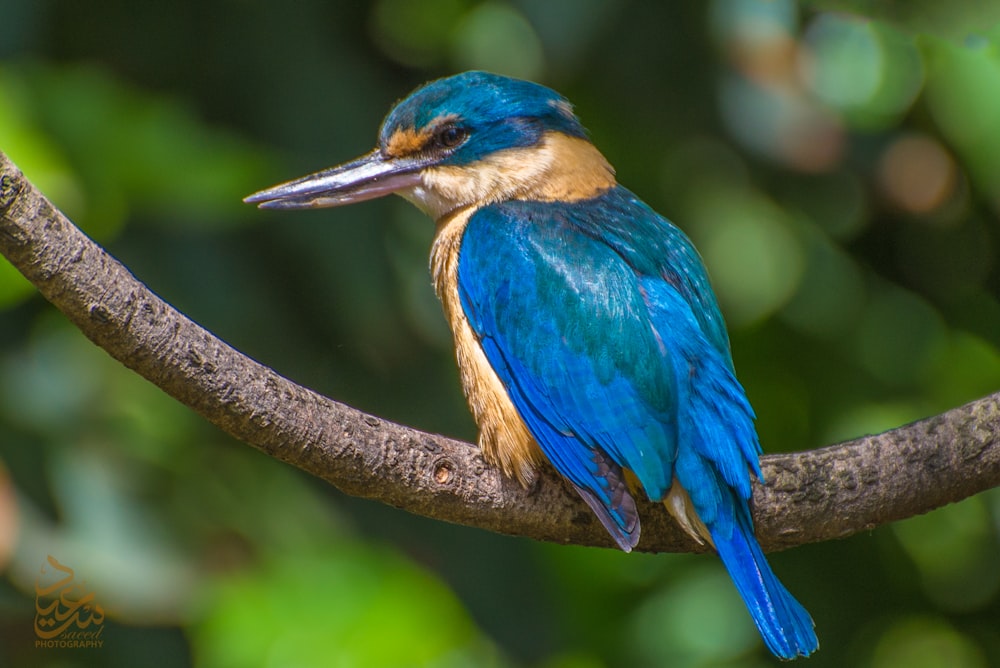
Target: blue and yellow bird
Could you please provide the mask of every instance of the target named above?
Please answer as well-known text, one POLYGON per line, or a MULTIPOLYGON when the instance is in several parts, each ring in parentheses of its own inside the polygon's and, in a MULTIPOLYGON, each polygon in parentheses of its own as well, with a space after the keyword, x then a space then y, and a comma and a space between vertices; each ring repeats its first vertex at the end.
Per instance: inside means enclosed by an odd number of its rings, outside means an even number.
POLYGON ((761 478, 753 411, 734 372, 727 332, 701 259, 684 233, 616 182, 614 169, 593 145, 566 98, 539 84, 481 72, 469 72, 427 83, 395 106, 382 123, 377 149, 355 160, 246 197, 263 208, 292 209, 338 206, 398 193, 437 221, 430 262, 434 286, 454 335, 462 385, 480 431, 479 444, 487 460, 526 485, 544 457, 571 483, 621 548, 628 552, 638 544, 641 524, 626 472, 633 476, 649 499, 660 501, 693 539, 711 544, 720 556, 771 652, 784 659, 811 654, 818 645, 811 618, 774 575, 755 537, 750 513, 751 475, 761 478))

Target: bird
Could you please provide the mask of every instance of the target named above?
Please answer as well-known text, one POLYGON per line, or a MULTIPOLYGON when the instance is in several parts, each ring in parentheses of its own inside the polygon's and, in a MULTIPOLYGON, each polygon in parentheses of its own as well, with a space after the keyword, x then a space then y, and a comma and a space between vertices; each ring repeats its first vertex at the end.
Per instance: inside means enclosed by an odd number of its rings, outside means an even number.
POLYGON ((638 545, 641 525, 635 498, 640 494, 663 504, 686 533, 719 555, 769 650, 782 660, 807 656, 819 647, 812 617, 775 576, 756 537, 750 510, 752 477, 763 480, 755 414, 735 373, 727 330, 703 262, 686 234, 617 182, 615 170, 592 142, 568 99, 542 84, 481 71, 470 71, 428 82, 397 103, 383 120, 374 150, 354 160, 257 192, 243 200, 265 209, 303 209, 342 206, 397 193, 434 219, 436 227, 430 255, 431 280, 453 334, 461 383, 479 432, 478 446, 489 463, 528 487, 545 460, 569 482, 620 548, 628 553, 638 545))

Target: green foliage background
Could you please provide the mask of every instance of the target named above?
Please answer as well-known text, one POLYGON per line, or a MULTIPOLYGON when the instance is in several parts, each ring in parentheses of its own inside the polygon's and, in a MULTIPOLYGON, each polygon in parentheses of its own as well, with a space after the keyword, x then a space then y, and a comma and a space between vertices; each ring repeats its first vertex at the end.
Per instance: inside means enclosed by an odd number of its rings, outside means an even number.
MULTIPOLYGON (((642 0, 297 2, 182 0, 166 3, 4 0, 0 8, 0 147, 67 213, 165 299, 233 345, 306 386, 395 421, 472 440, 475 432, 460 394, 448 336, 425 271, 432 224, 399 199, 303 215, 259 212, 239 202, 249 192, 368 151, 388 107, 422 81, 471 67, 537 79, 566 93, 625 184, 689 232, 705 256, 730 324, 737 367, 756 407, 767 452, 813 448, 943 411, 1000 388, 1000 220, 1000 2, 720 0, 702 4, 642 0)), ((717 561, 702 555, 640 555, 547 545, 424 520, 340 493, 231 440, 106 357, 56 314, 11 267, 0 260, 0 591, 0 666, 536 666, 550 668, 663 665, 752 667, 773 664, 717 561), (107 613, 102 649, 37 649, 33 643, 34 587, 47 554, 72 567, 107 613)), ((809 666, 983 667, 1000 664, 1000 495, 995 492, 863 535, 773 555, 776 571, 815 616, 822 645, 809 666)))

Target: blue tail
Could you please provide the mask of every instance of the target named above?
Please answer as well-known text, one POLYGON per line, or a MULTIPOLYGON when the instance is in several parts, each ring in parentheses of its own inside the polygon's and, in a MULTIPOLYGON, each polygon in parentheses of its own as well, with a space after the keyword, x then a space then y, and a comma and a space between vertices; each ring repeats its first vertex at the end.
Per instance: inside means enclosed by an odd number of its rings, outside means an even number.
POLYGON ((710 529, 717 551, 747 607, 769 650, 781 659, 789 660, 801 656, 807 656, 819 647, 812 618, 802 605, 790 594, 773 573, 755 537, 749 513, 745 504, 736 502, 734 509, 736 516, 729 536, 723 536, 712 527, 710 529))
POLYGON ((755 536, 748 504, 752 494, 751 474, 761 479, 758 457, 760 448, 753 422, 753 412, 731 368, 720 355, 705 354, 706 347, 696 347, 681 358, 687 365, 679 368, 691 382, 678 393, 684 407, 679 413, 679 441, 688 446, 680 450, 675 465, 675 477, 687 493, 694 509, 710 535, 717 551, 769 649, 778 657, 788 660, 809 655, 819 647, 811 616, 779 581, 771 569, 755 536))

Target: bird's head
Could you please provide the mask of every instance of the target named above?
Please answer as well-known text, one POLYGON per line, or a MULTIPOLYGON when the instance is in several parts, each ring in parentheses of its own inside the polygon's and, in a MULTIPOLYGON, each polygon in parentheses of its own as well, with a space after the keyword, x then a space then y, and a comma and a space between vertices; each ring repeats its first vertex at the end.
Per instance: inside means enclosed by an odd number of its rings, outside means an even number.
POLYGON ((564 200, 591 197, 614 185, 613 169, 586 138, 586 134, 567 100, 550 89, 535 83, 482 72, 468 72, 428 83, 397 104, 382 123, 377 149, 357 159, 253 194, 244 200, 264 208, 313 208, 337 206, 372 199, 395 193, 409 199, 436 219, 461 207, 512 199, 564 200))

